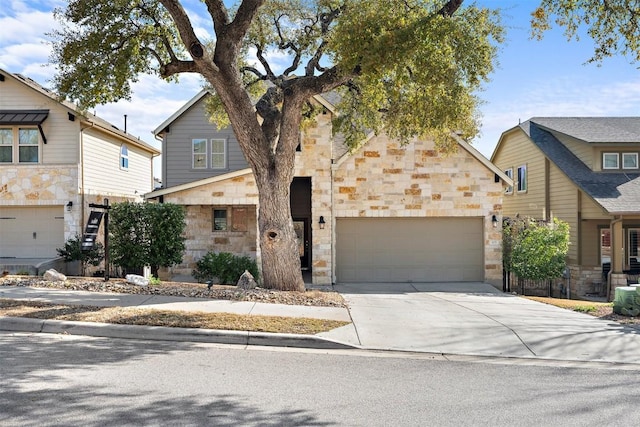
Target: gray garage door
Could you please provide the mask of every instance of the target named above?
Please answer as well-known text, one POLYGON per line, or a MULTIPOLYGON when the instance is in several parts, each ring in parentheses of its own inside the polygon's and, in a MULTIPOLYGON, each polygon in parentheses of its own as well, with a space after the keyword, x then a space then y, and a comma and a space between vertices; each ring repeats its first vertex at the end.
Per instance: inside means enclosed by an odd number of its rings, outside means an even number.
POLYGON ((484 280, 483 218, 338 218, 336 224, 336 271, 337 281, 344 283, 355 282, 428 282, 447 281, 451 282, 484 280))
POLYGON ((56 248, 64 246, 64 209, 61 205, 52 207, 0 207, 0 257, 33 258, 53 258, 57 256, 56 248))

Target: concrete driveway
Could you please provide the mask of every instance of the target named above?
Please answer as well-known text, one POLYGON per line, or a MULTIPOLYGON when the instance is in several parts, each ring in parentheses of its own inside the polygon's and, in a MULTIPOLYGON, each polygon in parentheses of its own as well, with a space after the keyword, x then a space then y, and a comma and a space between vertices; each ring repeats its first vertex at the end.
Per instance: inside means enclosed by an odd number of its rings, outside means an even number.
POLYGON ((516 296, 503 293, 490 285, 482 283, 393 283, 389 284, 340 284, 335 287, 346 299, 353 322, 357 344, 369 349, 398 350, 470 355, 635 363, 640 363, 640 330, 605 321, 583 314, 532 301, 516 296))

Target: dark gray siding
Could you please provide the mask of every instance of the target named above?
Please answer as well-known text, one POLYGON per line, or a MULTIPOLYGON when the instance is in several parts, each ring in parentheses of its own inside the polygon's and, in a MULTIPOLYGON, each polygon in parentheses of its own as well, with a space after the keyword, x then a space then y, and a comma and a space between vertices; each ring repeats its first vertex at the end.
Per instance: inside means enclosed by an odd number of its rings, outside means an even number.
POLYGON ((169 127, 169 131, 164 133, 163 146, 163 164, 164 168, 163 185, 166 188, 223 174, 249 167, 239 146, 236 138, 230 127, 220 130, 213 124, 209 122, 204 107, 204 97, 174 121, 169 127), (208 167, 204 169, 192 169, 192 140, 197 138, 205 138, 209 141, 208 148, 208 167), (210 143, 211 139, 225 139, 227 143, 227 158, 226 169, 211 169, 211 148, 210 143))

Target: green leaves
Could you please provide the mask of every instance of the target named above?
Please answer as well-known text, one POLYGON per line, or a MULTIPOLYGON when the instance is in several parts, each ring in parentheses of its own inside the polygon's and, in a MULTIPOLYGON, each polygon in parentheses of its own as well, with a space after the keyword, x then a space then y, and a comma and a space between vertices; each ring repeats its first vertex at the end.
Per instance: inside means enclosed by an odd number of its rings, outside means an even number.
POLYGON ((54 13, 62 28, 51 33, 53 50, 49 60, 59 67, 53 82, 60 93, 86 108, 123 99, 131 99, 131 83, 136 81, 141 73, 159 74, 160 70, 159 64, 169 60, 171 55, 178 55, 185 50, 179 44, 177 35, 165 10, 155 1, 117 0, 106 2, 99 0, 74 0, 69 3, 66 9, 56 9, 54 13))
POLYGON ((110 212, 110 233, 109 248, 111 261, 125 270, 133 270, 141 268, 146 265, 150 265, 154 274, 160 266, 170 266, 181 262, 185 247, 183 232, 185 228, 185 215, 183 206, 165 203, 161 204, 124 202, 114 204, 110 212))
POLYGON ((579 39, 579 32, 581 28, 586 27, 587 33, 595 43, 594 55, 586 62, 601 62, 604 58, 620 54, 627 57, 630 62, 638 62, 640 58, 640 25, 639 21, 640 9, 637 3, 626 0, 608 0, 604 2, 600 0, 543 0, 540 5, 532 14, 532 36, 538 39, 543 38, 543 33, 551 28, 551 21, 565 29, 565 34, 568 40, 579 39))
POLYGON ((505 259, 505 267, 514 272, 519 278, 534 280, 541 280, 557 278, 562 276, 566 265, 566 257, 569 246, 569 224, 554 217, 553 224, 541 224, 533 220, 516 220, 503 229, 503 252, 505 259))
POLYGON ((344 114, 337 123, 339 131, 345 133, 349 146, 356 146, 366 131, 384 129, 390 136, 406 142, 414 137, 432 136, 444 152, 456 147, 449 137, 451 130, 461 131, 467 138, 476 135, 479 127, 476 114, 479 101, 474 94, 492 71, 497 48, 492 43, 502 41, 502 29, 499 25, 499 16, 494 12, 473 7, 459 9, 451 18, 437 14, 441 2, 412 0, 403 2, 370 1, 365 4, 353 1, 340 18, 332 35, 331 44, 336 62, 343 71, 359 69, 350 90, 342 90, 344 99, 339 108, 344 114))

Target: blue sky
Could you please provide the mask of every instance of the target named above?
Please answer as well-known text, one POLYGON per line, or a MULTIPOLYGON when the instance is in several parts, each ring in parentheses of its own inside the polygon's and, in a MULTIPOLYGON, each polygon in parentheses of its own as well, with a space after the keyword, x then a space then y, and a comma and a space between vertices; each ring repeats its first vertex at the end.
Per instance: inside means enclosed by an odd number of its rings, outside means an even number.
MULTIPOLYGON (((542 42, 529 39, 529 26, 530 14, 539 2, 535 0, 477 0, 480 5, 502 9, 503 23, 507 28, 506 42, 501 49, 498 66, 479 96, 486 102, 481 106, 482 121, 481 135, 471 141, 486 157, 490 157, 501 133, 534 116, 636 116, 640 114, 640 69, 621 57, 606 59, 601 65, 585 64, 593 53, 593 42, 587 37, 582 37, 579 42, 566 40, 561 29, 556 28, 546 33, 542 42)), ((61 0, 3 0, 3 6, 0 10, 0 68, 28 76, 46 87, 54 69, 46 66, 50 51, 45 33, 56 27, 52 14, 52 8, 66 4, 61 0)), ((159 143, 153 139, 152 131, 200 90, 201 82, 197 76, 183 76, 179 85, 169 84, 151 76, 142 78, 134 87, 135 92, 131 102, 124 101, 96 108, 96 114, 122 128, 126 113, 129 132, 158 147, 159 143)), ((207 23, 202 18, 195 23, 202 26, 197 32, 204 33, 207 23)))

